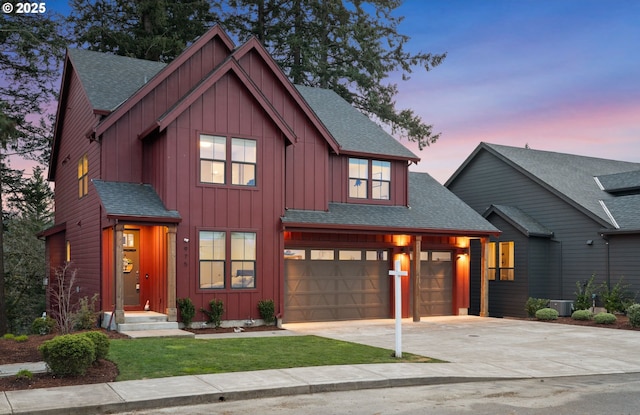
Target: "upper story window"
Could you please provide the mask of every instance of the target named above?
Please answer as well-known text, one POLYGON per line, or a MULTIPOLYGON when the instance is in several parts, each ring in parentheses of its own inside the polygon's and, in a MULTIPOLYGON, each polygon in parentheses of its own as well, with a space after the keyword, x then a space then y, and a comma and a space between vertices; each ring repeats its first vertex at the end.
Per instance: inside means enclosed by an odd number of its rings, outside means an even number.
POLYGON ((390 162, 386 161, 349 158, 349 191, 348 193, 350 198, 381 200, 390 200, 391 166, 390 162))
POLYGON ((256 186, 257 146, 256 141, 251 139, 231 138, 231 146, 227 145, 228 139, 224 136, 220 136, 201 134, 199 143, 200 151, 200 181, 203 183, 221 184, 230 183, 234 185, 249 186, 256 186), (229 179, 227 165, 231 164, 230 175, 229 179))
POLYGON ((200 137, 200 180, 204 183, 208 183, 225 184, 226 159, 226 137, 207 135, 202 134, 200 137))
POLYGON ((232 184, 237 185, 256 186, 256 165, 257 159, 256 140, 233 138, 232 141, 231 157, 232 163, 232 184))
POLYGON ((86 154, 79 159, 78 164, 78 194, 79 198, 81 198, 88 194, 88 158, 86 154))

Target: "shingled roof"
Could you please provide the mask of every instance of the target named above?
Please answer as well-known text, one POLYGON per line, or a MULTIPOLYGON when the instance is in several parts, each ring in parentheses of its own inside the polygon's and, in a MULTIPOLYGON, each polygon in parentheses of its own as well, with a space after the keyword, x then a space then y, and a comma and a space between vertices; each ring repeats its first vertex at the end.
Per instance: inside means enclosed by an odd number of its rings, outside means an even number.
POLYGON ((345 229, 375 229, 379 231, 405 229, 407 233, 440 233, 445 232, 455 234, 475 235, 500 234, 499 230, 492 225, 451 192, 426 173, 410 172, 409 179, 410 206, 392 206, 360 204, 330 203, 328 211, 287 210, 281 219, 285 227, 322 227, 333 226, 345 229))
POLYGON ((136 218, 140 220, 164 221, 172 223, 181 221, 181 217, 177 211, 167 210, 159 196, 151 185, 132 183, 103 181, 94 179, 92 182, 96 189, 101 202, 108 217, 129 219, 136 218))
MULTIPOLYGON (((613 220, 601 201, 606 204, 617 197, 604 190, 595 178, 624 173, 625 183, 631 178, 639 179, 640 175, 629 173, 640 171, 640 163, 613 160, 517 147, 492 144, 482 142, 467 159, 445 183, 447 187, 454 181, 458 175, 480 151, 487 151, 499 158, 566 201, 602 223, 603 227, 615 227, 615 223, 618 219, 613 220)), ((618 215, 624 214, 625 210, 618 210, 618 215)), ((620 217, 622 223, 626 221, 620 217)))
POLYGON ((398 158, 408 159, 416 162, 420 159, 386 132, 378 125, 332 90, 319 88, 296 85, 297 89, 340 146, 342 151, 367 154, 385 155, 398 158))
POLYGON ((68 54, 94 110, 98 110, 110 112, 130 97, 167 65, 164 63, 120 56, 106 53, 77 49, 69 49, 68 54))
POLYGON ((483 215, 483 217, 487 218, 492 214, 496 214, 504 219, 521 232, 528 237, 532 236, 545 237, 553 237, 553 232, 517 207, 500 205, 492 205, 483 215))

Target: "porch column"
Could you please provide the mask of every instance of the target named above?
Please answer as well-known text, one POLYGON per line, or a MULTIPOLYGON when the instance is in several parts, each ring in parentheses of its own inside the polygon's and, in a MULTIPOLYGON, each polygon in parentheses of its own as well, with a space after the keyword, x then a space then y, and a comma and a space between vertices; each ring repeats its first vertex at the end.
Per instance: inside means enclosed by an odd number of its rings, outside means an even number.
POLYGON ((177 229, 176 225, 169 225, 167 228, 167 292, 166 298, 167 298, 165 314, 168 316, 168 321, 174 322, 177 321, 176 294, 176 237, 177 229))
POLYGON ((114 254, 115 304, 115 324, 121 324, 125 322, 124 305, 124 282, 123 261, 124 257, 123 244, 123 236, 124 224, 116 224, 114 228, 114 254))
POLYGON ((489 238, 484 237, 480 238, 481 246, 481 266, 480 303, 480 317, 488 317, 489 315, 488 309, 489 297, 488 265, 489 248, 489 238))
POLYGON ((413 322, 420 322, 421 315, 420 286, 420 272, 421 274, 420 266, 421 240, 421 236, 415 236, 413 254, 414 269, 413 278, 413 322))

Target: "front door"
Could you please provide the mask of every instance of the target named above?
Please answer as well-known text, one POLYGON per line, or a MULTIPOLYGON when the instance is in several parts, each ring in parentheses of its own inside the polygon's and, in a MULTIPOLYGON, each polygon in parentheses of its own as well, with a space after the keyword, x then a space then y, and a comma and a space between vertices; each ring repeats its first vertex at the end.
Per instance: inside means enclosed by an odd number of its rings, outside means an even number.
POLYGON ((123 251, 124 303, 125 308, 132 309, 139 309, 141 305, 140 302, 140 292, 141 284, 139 272, 140 258, 139 247, 140 239, 139 230, 135 230, 125 229, 123 233, 123 251))

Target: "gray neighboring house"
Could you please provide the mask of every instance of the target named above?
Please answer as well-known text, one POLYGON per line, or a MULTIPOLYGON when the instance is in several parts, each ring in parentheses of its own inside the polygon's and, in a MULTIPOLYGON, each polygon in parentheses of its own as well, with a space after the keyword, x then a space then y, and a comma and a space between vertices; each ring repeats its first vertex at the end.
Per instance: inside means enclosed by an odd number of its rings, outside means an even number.
MULTIPOLYGON (((488 251, 489 285, 489 315, 494 316, 526 316, 524 306, 528 297, 547 298, 554 300, 575 300, 576 283, 584 283, 594 274, 596 284, 609 283, 612 288, 622 277, 634 292, 640 291, 640 163, 619 161, 485 143, 480 144, 444 185, 503 232, 500 236, 491 238, 488 251)), ((473 274, 479 272, 480 265, 471 263, 471 296, 470 313, 478 313, 480 291, 473 274)), ((476 245, 471 245, 472 252, 480 248, 476 245)))

